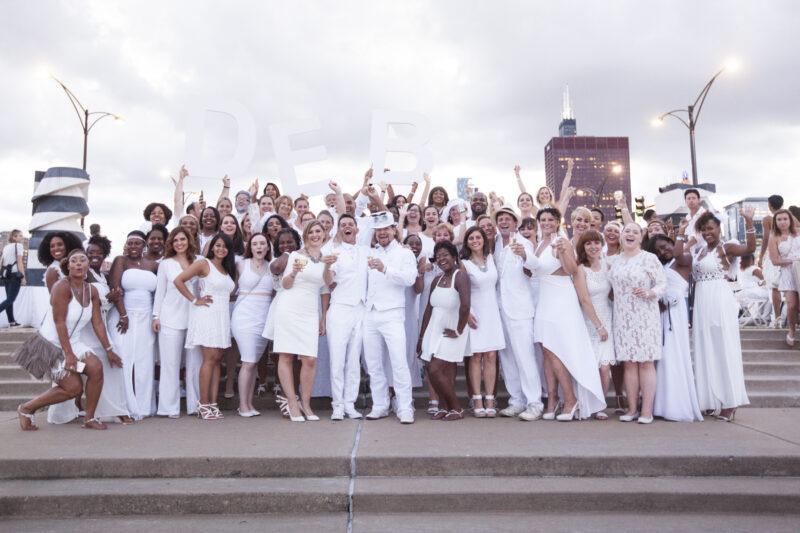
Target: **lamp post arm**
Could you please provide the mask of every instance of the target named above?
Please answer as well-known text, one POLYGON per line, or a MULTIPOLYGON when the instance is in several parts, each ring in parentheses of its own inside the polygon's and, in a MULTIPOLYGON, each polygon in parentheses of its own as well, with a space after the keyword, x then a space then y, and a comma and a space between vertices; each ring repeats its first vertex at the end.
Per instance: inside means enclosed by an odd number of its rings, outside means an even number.
POLYGON ((85 114, 86 110, 82 105, 77 97, 59 80, 53 76, 50 77, 59 84, 67 95, 78 117, 82 127, 86 131, 88 131, 82 112, 85 114))
POLYGON ((699 119, 699 115, 708 93, 712 85, 716 79, 725 69, 724 67, 714 75, 704 87, 698 96, 693 106, 696 110, 696 113, 694 117, 694 123, 696 124, 697 120, 699 119))
POLYGON ((97 122, 102 119, 109 116, 114 117, 117 121, 120 117, 112 113, 104 112, 90 112, 87 116, 99 114, 100 116, 93 120, 86 130, 87 134, 97 122))
POLYGON ((678 120, 684 124, 687 128, 691 129, 690 124, 680 116, 676 113, 688 113, 688 109, 676 109, 663 114, 658 118, 662 120, 665 116, 670 116, 678 120))

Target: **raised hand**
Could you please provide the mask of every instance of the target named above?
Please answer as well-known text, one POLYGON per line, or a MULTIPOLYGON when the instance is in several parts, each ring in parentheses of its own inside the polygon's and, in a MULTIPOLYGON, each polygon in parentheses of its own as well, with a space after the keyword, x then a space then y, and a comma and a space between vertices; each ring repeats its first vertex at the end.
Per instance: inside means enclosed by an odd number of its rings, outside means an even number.
POLYGON ((755 208, 751 205, 745 207, 742 212, 742 216, 746 219, 744 220, 752 221, 753 218, 755 213, 755 208))
POLYGON ((256 179, 250 186, 248 189, 248 193, 250 194, 251 202, 255 202, 257 194, 258 194, 258 180, 256 179))
POLYGON ((336 194, 338 195, 342 192, 341 188, 336 182, 332 181, 331 180, 328 184, 329 188, 336 194))
POLYGON ((517 178, 520 178, 520 171, 521 167, 519 165, 515 165, 514 170, 515 174, 517 178))
POLYGON ((185 168, 185 165, 182 165, 179 174, 179 180, 183 180, 184 179, 189 175, 189 171, 185 168))
POLYGON ((428 173, 424 173, 423 175, 423 179, 427 185, 430 185, 431 181, 431 178, 429 174, 428 173))
POLYGON ((222 178, 223 186, 226 188, 230 188, 230 185, 231 181, 227 174, 222 178))
POLYGON ((573 170, 574 164, 574 159, 570 158, 567 163, 567 172, 569 172, 573 170))
POLYGON ((681 235, 685 234, 686 229, 688 228, 689 222, 686 218, 682 218, 679 223, 678 233, 681 235))
POLYGON ((398 214, 400 218, 404 218, 407 214, 408 210, 408 204, 404 204, 404 205, 398 208, 398 214))

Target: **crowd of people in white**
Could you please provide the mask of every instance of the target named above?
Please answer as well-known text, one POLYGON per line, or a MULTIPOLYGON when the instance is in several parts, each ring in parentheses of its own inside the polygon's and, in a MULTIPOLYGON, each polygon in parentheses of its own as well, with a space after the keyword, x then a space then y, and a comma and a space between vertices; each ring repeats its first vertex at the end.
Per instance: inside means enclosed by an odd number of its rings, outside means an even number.
MULTIPOLYGON (((373 420, 395 414, 401 423, 414 423, 413 387, 428 387, 428 413, 433 419, 451 421, 465 417, 455 386, 458 364, 464 363, 471 413, 480 419, 500 416, 565 421, 608 417, 606 396, 613 380, 619 421, 649 424, 657 417, 677 421, 700 421, 705 414, 732 421, 738 406, 747 404, 736 302, 728 281, 738 274, 739 258, 751 256, 757 248, 752 209, 744 209, 746 243, 723 240, 718 215, 701 207, 697 189, 684 191, 689 213, 676 228, 656 217, 644 228, 630 217, 624 196, 617 195, 623 221, 606 221, 599 208, 575 207, 569 214, 571 236, 565 229, 564 215, 572 195, 570 160, 561 199, 545 186, 529 195, 515 167, 521 192, 515 208, 493 193, 470 191, 467 200, 453 198, 424 175, 424 193, 396 194, 391 186, 372 184, 372 170, 366 172, 362 189, 351 196, 331 181, 325 209, 314 215, 305 196, 291 200, 269 182, 260 197, 258 181, 230 198, 228 179, 215 207, 194 203, 183 207, 183 167, 175 193, 175 212, 160 202, 147 205, 142 226, 128 234, 123 253, 104 271, 110 240, 96 233, 84 244, 72 233, 49 233, 37 249, 52 303, 38 333, 63 351, 63 357, 50 374, 54 387, 18 408, 21 428, 35 430, 34 412, 48 405, 48 421, 62 424, 84 414, 84 427, 103 430, 111 419, 128 424, 152 416, 180 418, 182 396, 188 413, 209 421, 223 418, 217 395, 234 398, 238 383, 239 417, 258 416, 252 397, 265 393, 267 366, 272 357, 278 377, 274 394, 284 416, 293 422, 320 420, 312 409, 311 396, 331 397, 333 420, 363 417, 356 406, 364 367, 368 375, 372 405, 366 417, 373 420), (501 410, 496 398, 500 377, 510 397, 501 410)), ((777 272, 777 290, 785 295, 790 329, 786 343, 794 343, 798 295, 793 269, 800 261, 800 238, 793 215, 778 206, 766 227, 762 256, 751 271, 777 272)))

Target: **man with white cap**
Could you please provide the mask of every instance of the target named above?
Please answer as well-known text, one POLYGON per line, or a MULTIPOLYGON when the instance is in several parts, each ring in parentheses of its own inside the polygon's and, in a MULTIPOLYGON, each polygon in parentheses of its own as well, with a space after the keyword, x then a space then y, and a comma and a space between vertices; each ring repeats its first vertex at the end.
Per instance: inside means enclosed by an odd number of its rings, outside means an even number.
POLYGON ((413 253, 398 242, 396 224, 391 213, 384 211, 372 214, 371 221, 376 243, 369 253, 367 264, 369 268, 366 311, 364 322, 364 343, 365 359, 370 377, 370 387, 374 405, 367 419, 378 419, 388 416, 391 407, 387 379, 383 366, 383 356, 384 342, 389 354, 396 398, 397 415, 401 423, 408 424, 415 422, 410 372, 406 356, 405 319, 405 289, 415 282, 417 275, 417 265, 413 253))
POLYGON ((355 219, 351 214, 343 213, 338 219, 338 239, 331 239, 322 249, 323 255, 338 254, 338 259, 331 268, 334 273, 334 282, 332 286, 330 303, 326 317, 327 340, 329 349, 331 390, 333 412, 331 420, 342 420, 345 415, 350 418, 359 418, 363 417, 354 407, 360 385, 361 371, 360 361, 363 338, 363 321, 366 308, 368 267, 367 266, 367 255, 371 254, 371 249, 356 244, 359 229, 355 219))
POLYGON ((519 289, 528 286, 528 277, 522 268, 535 271, 538 260, 532 245, 527 239, 517 238, 516 231, 519 217, 510 205, 505 205, 496 211, 494 216, 499 235, 495 243, 494 257, 498 273, 498 297, 503 325, 506 348, 499 352, 504 382, 510 395, 509 406, 500 411, 500 415, 508 417, 518 416, 524 420, 535 420, 542 417, 543 404, 541 400, 542 388, 534 350, 533 322, 535 310, 529 291, 519 289))

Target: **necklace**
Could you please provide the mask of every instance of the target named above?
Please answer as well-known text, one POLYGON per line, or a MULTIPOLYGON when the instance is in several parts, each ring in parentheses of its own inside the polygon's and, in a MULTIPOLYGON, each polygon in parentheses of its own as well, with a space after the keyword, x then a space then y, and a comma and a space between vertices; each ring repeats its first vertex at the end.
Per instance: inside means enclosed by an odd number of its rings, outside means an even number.
POLYGON ((314 257, 308 253, 307 254, 308 258, 313 262, 311 263, 319 263, 321 259, 321 255, 317 257, 314 257))
POLYGON ((478 263, 473 259, 470 260, 478 267, 481 272, 487 272, 488 270, 488 263, 487 265, 486 260, 484 257, 484 264, 482 265, 478 263))

